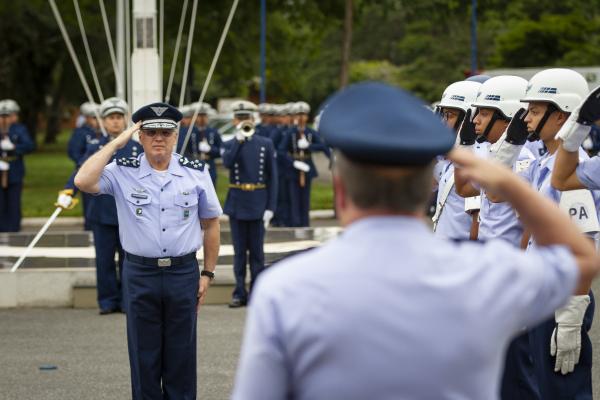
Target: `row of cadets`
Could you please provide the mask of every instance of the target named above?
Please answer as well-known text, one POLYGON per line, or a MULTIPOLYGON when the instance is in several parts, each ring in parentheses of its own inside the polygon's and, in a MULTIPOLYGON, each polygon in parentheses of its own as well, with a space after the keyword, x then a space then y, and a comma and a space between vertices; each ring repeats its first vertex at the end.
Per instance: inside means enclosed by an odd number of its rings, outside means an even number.
POLYGON ((25 125, 19 123, 19 116, 20 108, 16 101, 9 99, 0 100, 0 232, 18 232, 21 228, 21 198, 25 173, 24 155, 34 150, 35 146, 25 125))
MULTIPOLYGON (((517 97, 516 89, 511 99, 509 77, 499 77, 494 79, 504 78, 505 82, 481 91, 486 95, 476 101, 481 103, 481 111, 493 101, 498 102, 516 100, 527 104, 515 105, 512 120, 503 133, 490 148, 491 157, 515 169, 540 193, 558 203, 565 212, 569 212, 582 231, 591 236, 597 235, 598 229, 597 209, 600 199, 597 193, 587 191, 579 192, 561 192, 552 186, 550 181, 559 142, 555 137, 560 128, 564 126, 570 115, 587 95, 588 87, 584 78, 574 71, 565 69, 548 69, 540 72, 523 85, 523 94, 517 97), (524 161, 522 156, 526 148, 527 141, 542 141, 547 152, 542 156, 524 161), (572 209, 580 212, 571 213, 572 209)), ((512 343, 507 356, 502 395, 503 399, 514 398, 554 399, 571 398, 591 398, 591 343, 587 334, 593 318, 594 305, 593 296, 588 286, 580 289, 565 306, 557 310, 554 317, 537 326, 529 327, 512 343)), ((485 203, 482 203, 481 224, 481 233, 488 233, 483 239, 504 238, 499 233, 510 232, 516 233, 508 238, 511 242, 522 247, 535 248, 535 242, 530 240, 527 233, 522 233, 521 225, 515 212, 501 197, 488 193, 482 193, 489 205, 488 213, 484 214, 485 203), (487 219, 492 221, 491 225, 505 230, 483 230, 487 219)), ((587 159, 587 154, 579 148, 579 159, 587 159)), ((480 127, 476 133, 483 133, 480 127)))

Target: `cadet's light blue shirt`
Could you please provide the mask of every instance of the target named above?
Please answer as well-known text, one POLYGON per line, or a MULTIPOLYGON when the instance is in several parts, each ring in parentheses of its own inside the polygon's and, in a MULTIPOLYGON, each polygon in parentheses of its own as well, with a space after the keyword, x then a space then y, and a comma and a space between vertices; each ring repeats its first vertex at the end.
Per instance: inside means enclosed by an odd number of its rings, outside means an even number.
POLYGON ((581 183, 585 185, 589 189, 596 190, 600 189, 600 156, 595 156, 585 160, 580 160, 576 170, 576 174, 581 183))
POLYGON ((200 170, 183 166, 179 161, 181 156, 177 154, 172 155, 165 178, 161 179, 158 172, 154 171, 147 160, 145 154, 138 156, 139 166, 129 161, 129 166, 120 165, 115 161, 105 167, 99 182, 100 194, 108 194, 115 197, 119 224, 119 232, 122 245, 125 251, 135 255, 147 257, 170 257, 184 255, 198 250, 202 245, 203 236, 199 219, 208 219, 220 216, 222 211, 207 169, 200 170))
POLYGON ((326 399, 362 400, 367 399, 497 399, 505 350, 511 338, 524 326, 532 326, 550 316, 573 292, 579 276, 574 257, 562 246, 538 248, 527 254, 502 241, 456 243, 435 237, 423 221, 409 217, 372 217, 353 222, 342 235, 319 248, 281 262, 259 276, 251 301, 233 396, 235 400, 326 399))
MULTIPOLYGON (((489 200, 484 191, 482 191, 481 198, 480 220, 478 238, 480 240, 485 241, 493 239, 502 239, 512 244, 517 247, 520 247, 523 234, 523 228, 512 205, 506 202, 494 203, 489 200)), ((523 147, 518 157, 518 162, 528 161, 535 162, 535 156, 525 147, 523 147)))

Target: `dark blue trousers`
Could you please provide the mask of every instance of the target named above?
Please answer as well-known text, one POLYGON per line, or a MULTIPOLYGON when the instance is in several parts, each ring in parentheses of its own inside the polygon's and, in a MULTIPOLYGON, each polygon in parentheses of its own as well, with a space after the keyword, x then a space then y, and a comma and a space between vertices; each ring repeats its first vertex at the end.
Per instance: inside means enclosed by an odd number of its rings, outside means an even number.
MULTIPOLYGON (((291 226, 290 216, 289 193, 287 186, 287 180, 281 173, 278 177, 278 187, 277 204, 272 221, 272 225, 278 227, 284 227, 291 226)), ((283 171, 280 168, 279 171, 283 171)))
POLYGON ((531 344, 531 336, 528 330, 512 340, 507 349, 504 368, 501 384, 501 400, 542 400, 535 370, 531 344))
POLYGON ((307 176, 304 187, 300 187, 298 179, 292 179, 287 181, 287 186, 289 195, 290 213, 290 226, 295 227, 308 227, 310 223, 309 216, 310 206, 311 180, 307 176))
POLYGON ((21 228, 21 204, 22 182, 17 183, 9 183, 7 188, 0 188, 0 232, 18 232, 21 228))
POLYGON ((556 324, 554 317, 548 320, 531 330, 533 352, 536 374, 540 387, 541 399, 546 400, 592 400, 592 346, 588 333, 591 328, 594 314, 595 304, 593 293, 590 292, 591 302, 586 311, 582 327, 581 338, 582 345, 579 361, 573 372, 566 375, 554 371, 555 362, 556 358, 550 355, 550 340, 556 324))
POLYGON ((230 218, 230 223, 231 233, 234 251, 234 272, 236 280, 236 286, 233 292, 233 297, 244 301, 248 301, 248 292, 245 285, 246 279, 246 266, 249 258, 251 280, 250 291, 258 275, 264 268, 264 237, 265 231, 262 219, 249 221, 230 218))
POLYGON ((96 270, 97 284, 98 304, 101 309, 109 309, 122 308, 122 297, 121 286, 123 263, 123 250, 120 242, 118 226, 96 223, 92 223, 92 227, 96 257, 96 270), (118 270, 115 261, 115 253, 118 252, 118 270))
POLYGON ((187 400, 196 399, 196 343, 197 295, 199 287, 199 270, 197 261, 170 267, 153 267, 130 262, 125 259, 123 273, 125 302, 126 306, 128 347, 131 371, 132 395, 133 400, 187 400))
POLYGON ((92 222, 88 220, 87 211, 88 207, 91 200, 92 195, 83 192, 79 192, 81 193, 82 206, 83 210, 84 222, 84 230, 92 230, 92 222))

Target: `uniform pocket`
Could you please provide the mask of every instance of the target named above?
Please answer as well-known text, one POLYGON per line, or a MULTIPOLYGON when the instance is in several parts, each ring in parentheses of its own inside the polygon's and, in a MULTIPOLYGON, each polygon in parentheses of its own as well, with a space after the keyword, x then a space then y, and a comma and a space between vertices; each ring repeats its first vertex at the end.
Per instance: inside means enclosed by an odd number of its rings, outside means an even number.
POLYGON ((192 191, 192 192, 179 193, 174 196, 174 207, 176 215, 176 221, 179 223, 185 223, 197 219, 198 211, 198 200, 196 192, 192 191))
POLYGON ((126 198, 129 204, 130 212, 134 214, 137 220, 145 220, 149 218, 149 213, 151 205, 151 198, 149 194, 145 193, 142 194, 138 193, 129 193, 126 198))

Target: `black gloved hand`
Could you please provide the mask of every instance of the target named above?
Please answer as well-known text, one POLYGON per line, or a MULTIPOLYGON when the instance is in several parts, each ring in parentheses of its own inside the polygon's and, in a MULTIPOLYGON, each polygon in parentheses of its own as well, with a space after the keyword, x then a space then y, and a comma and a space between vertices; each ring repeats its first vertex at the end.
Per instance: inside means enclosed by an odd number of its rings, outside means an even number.
POLYGON ((600 120, 600 86, 591 92, 580 107, 579 114, 577 120, 578 123, 585 125, 593 125, 595 121, 600 120))
POLYGON ((459 136, 461 145, 472 145, 475 143, 477 136, 475 130, 475 126, 471 119, 471 109, 467 109, 466 113, 462 123, 459 129, 459 136))
POLYGON ((527 128, 527 124, 524 120, 527 112, 524 108, 520 108, 515 114, 511 120, 507 128, 507 133, 506 142, 515 145, 524 145, 526 141, 529 134, 527 128))

